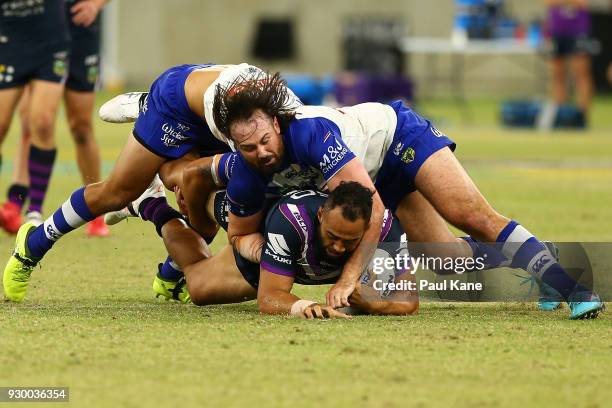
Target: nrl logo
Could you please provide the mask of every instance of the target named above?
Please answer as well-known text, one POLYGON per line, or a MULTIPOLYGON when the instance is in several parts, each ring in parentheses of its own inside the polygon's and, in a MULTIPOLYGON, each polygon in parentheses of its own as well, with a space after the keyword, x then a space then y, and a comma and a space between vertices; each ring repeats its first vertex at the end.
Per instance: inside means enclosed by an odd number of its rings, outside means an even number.
POLYGON ((409 147, 403 152, 403 153, 400 160, 407 164, 411 163, 414 160, 415 156, 415 152, 413 148, 409 147))

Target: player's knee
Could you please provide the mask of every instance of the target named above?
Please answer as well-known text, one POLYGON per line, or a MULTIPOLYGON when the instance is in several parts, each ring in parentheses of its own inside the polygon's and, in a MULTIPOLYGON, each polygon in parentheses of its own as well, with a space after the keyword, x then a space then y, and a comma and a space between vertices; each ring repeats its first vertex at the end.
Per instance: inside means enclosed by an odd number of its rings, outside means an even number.
POLYGON ((87 144, 90 140, 92 135, 92 125, 90 121, 86 120, 72 120, 70 123, 70 130, 75 144, 79 145, 83 145, 87 144))
POLYGON ((37 139, 42 142, 50 141, 53 136, 54 124, 54 120, 53 115, 46 113, 35 116, 31 120, 31 129, 32 133, 36 135, 37 139))
POLYGON ((99 183, 95 183, 95 192, 90 193, 90 197, 98 204, 103 204, 105 212, 116 211, 122 209, 137 198, 143 192, 128 188, 116 184, 108 180, 106 180, 99 183))
POLYGON ((212 291, 207 287, 206 282, 198 280, 192 280, 187 282, 188 290, 192 303, 198 306, 204 306, 208 305, 213 304, 212 291))

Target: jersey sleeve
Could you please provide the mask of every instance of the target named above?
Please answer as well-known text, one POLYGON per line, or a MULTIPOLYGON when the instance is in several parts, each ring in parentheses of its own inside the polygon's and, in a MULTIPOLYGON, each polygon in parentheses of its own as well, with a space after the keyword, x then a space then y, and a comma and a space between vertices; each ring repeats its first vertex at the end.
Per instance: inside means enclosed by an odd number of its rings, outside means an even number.
POLYGON ((265 241, 261 257, 261 267, 270 272, 276 274, 293 277, 296 275, 297 267, 297 261, 300 257, 300 252, 302 245, 301 236, 295 228, 285 216, 280 208, 281 205, 275 208, 268 220, 265 230, 265 241))
POLYGON ((227 196, 230 212, 235 215, 241 217, 246 217, 255 214, 263 209, 264 205, 266 186, 266 181, 252 171, 240 157, 236 156, 227 187, 227 196))
POLYGON ((323 176, 326 181, 332 177, 345 165, 355 157, 354 153, 348 148, 341 137, 341 133, 337 125, 329 119, 319 117, 313 118, 298 119, 292 122, 291 127, 292 140, 295 157, 300 163, 309 165, 320 170, 323 176))
POLYGON ((226 186, 228 185, 233 173, 234 166, 236 162, 238 153, 234 152, 229 153, 225 153, 219 156, 218 162, 216 168, 213 168, 213 177, 216 184, 220 186, 226 186))

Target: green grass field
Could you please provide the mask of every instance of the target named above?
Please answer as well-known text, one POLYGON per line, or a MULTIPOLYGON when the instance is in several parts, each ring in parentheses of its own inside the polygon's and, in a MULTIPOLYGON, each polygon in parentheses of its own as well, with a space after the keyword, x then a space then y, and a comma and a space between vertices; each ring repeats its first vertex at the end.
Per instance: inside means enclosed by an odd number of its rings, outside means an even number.
MULTIPOLYGON (((606 407, 612 399, 612 382, 608 376, 612 365, 612 318, 609 312, 594 321, 568 321, 568 308, 550 313, 538 312, 534 303, 423 303, 418 317, 356 317, 349 321, 303 321, 291 318, 260 316, 254 303, 198 308, 153 300, 150 288, 157 264, 165 258, 163 246, 151 225, 135 220, 115 227, 109 239, 89 239, 79 230, 62 239, 34 273, 25 303, 0 305, 0 386, 70 386, 70 405, 79 407, 212 406, 373 407, 439 406, 606 407)), ((521 221, 538 236, 560 241, 612 241, 612 100, 599 100, 594 109, 592 131, 548 134, 503 130, 495 125, 496 103, 476 100, 471 109, 471 123, 466 123, 449 102, 429 102, 422 106, 459 145, 457 154, 482 190, 498 210, 521 221)), ((49 214, 80 184, 64 119, 58 124, 59 160, 45 206, 49 214)), ((107 172, 131 127, 127 125, 109 125, 96 122, 107 172)), ((3 192, 7 185, 12 154, 18 136, 15 125, 4 147, 3 192)), ((322 300, 326 287, 298 287, 297 294, 322 300)), ((14 238, 1 233, 2 265, 10 253, 14 238)), ((218 249, 224 238, 220 236, 213 246, 218 249)))

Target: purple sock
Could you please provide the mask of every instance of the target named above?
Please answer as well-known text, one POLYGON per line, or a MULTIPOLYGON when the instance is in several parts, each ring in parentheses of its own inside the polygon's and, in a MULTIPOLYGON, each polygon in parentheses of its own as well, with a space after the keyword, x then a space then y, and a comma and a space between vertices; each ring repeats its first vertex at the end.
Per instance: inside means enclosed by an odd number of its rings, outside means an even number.
POLYGON ((28 166, 30 181, 30 203, 28 208, 28 212, 33 211, 42 212, 42 207, 53 168, 57 151, 56 149, 46 150, 38 148, 33 145, 30 148, 28 166))
POLYGON ((147 221, 151 221, 155 225, 158 235, 162 237, 161 231, 162 227, 169 221, 175 218, 183 219, 182 218, 181 214, 170 206, 169 205, 165 197, 159 197, 155 198, 146 198, 140 205, 138 211, 141 216, 141 218, 147 221))
POLYGON ((12 184, 9 188, 7 193, 8 201, 17 205, 21 209, 27 199, 28 195, 28 187, 24 185, 18 184, 12 184))

